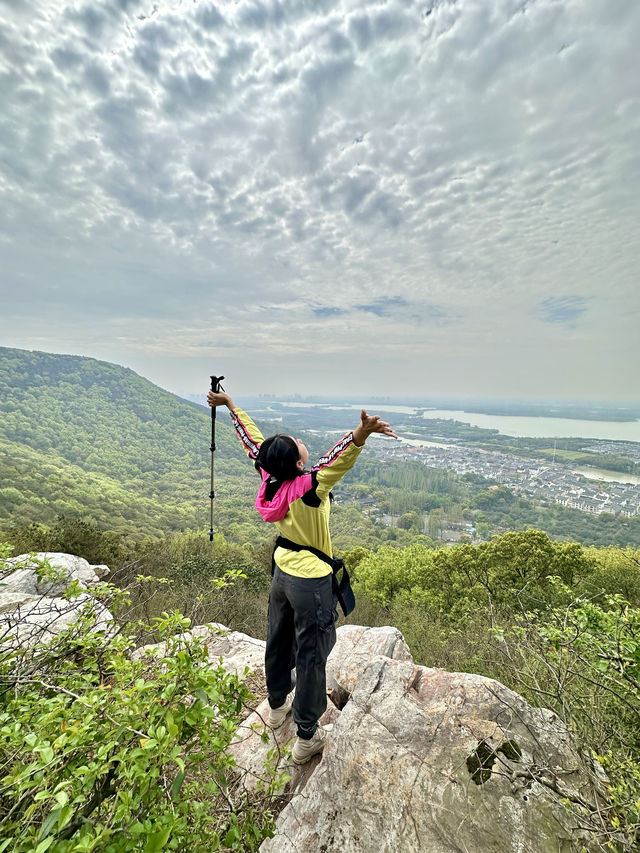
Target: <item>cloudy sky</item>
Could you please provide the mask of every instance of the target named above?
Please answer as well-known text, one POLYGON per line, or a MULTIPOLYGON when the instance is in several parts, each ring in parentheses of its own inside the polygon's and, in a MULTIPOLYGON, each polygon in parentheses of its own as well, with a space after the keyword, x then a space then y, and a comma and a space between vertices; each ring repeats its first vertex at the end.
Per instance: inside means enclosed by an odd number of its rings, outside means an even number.
POLYGON ((639 399, 640 7, 638 0, 235 0, 92 0, 84 2, 0 0, 0 284, 2 345, 94 356, 129 366, 161 385, 179 393, 206 390, 209 373, 225 373, 234 393, 442 394, 635 400, 639 399))

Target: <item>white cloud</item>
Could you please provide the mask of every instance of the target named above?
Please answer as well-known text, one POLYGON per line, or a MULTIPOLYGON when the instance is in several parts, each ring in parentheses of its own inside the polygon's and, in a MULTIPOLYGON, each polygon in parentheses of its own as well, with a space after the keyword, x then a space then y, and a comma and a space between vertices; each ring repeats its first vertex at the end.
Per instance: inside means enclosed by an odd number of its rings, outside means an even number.
POLYGON ((43 2, 5 7, 1 24, 0 127, 0 281, 13 345, 79 351, 140 365, 157 380, 186 390, 191 372, 226 351, 228 373, 252 379, 243 352, 272 364, 273 389, 321 379, 313 366, 322 352, 359 366, 349 383, 374 382, 382 359, 402 368, 399 392, 425 381, 423 361, 437 359, 439 390, 527 393, 519 377, 529 375, 531 394, 630 396, 639 304, 637 297, 640 99, 637 94, 640 6, 621 0, 614 10, 595 0, 488 0, 362 3, 334 0, 314 4, 274 2, 97 2, 72 4, 43 2), (599 368, 614 351, 619 362, 614 381, 599 368), (298 354, 283 367, 282 352, 298 354), (575 359, 586 367, 576 380, 575 359), (492 372, 502 386, 486 382, 492 372))

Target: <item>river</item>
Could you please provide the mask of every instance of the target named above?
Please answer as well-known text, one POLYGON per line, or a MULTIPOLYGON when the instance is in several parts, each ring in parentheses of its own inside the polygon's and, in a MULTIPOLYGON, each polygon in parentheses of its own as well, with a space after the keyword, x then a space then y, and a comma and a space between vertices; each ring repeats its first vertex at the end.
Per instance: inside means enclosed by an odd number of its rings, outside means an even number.
POLYGON ((497 429, 500 433, 517 437, 558 438, 571 437, 640 442, 640 421, 619 422, 547 417, 515 416, 502 416, 468 412, 461 410, 425 409, 422 407, 388 404, 380 402, 358 404, 330 405, 319 403, 286 402, 282 405, 294 408, 311 407, 322 407, 333 410, 360 409, 363 404, 370 413, 379 413, 416 414, 421 410, 425 419, 440 419, 455 420, 487 429, 497 429))
POLYGON ((570 419, 565 418, 507 416, 496 416, 462 411, 440 410, 426 410, 422 416, 427 419, 434 418, 456 420, 487 429, 497 429, 500 433, 517 437, 559 438, 566 437, 574 437, 640 442, 640 421, 619 422, 570 419))
POLYGON ((640 476, 587 466, 574 468, 573 467, 572 471, 589 479, 607 482, 627 484, 640 485, 640 476))

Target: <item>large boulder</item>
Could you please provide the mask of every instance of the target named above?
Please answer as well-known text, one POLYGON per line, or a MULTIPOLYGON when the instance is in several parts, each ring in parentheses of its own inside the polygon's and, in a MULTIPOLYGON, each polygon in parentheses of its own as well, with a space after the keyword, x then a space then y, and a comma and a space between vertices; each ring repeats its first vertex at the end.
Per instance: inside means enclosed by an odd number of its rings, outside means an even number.
MULTIPOLYGON (((243 721, 229 750, 235 761, 241 786, 247 791, 254 791, 270 779, 269 770, 274 768, 279 772, 285 772, 290 778, 282 792, 290 797, 303 790, 321 760, 321 755, 316 756, 304 765, 297 765, 291 761, 290 754, 291 748, 296 737, 296 725, 291 714, 287 716, 284 723, 275 731, 270 729, 266 723, 269 711, 268 699, 264 699, 255 711, 243 721)), ((327 727, 336 722, 340 715, 339 709, 328 698, 327 709, 319 721, 320 725, 327 727)))
POLYGON ((91 596, 89 591, 110 573, 107 566, 89 564, 87 560, 70 554, 51 552, 42 552, 34 555, 27 554, 4 561, 8 569, 0 579, 0 641, 3 648, 19 645, 31 647, 39 643, 45 643, 77 621, 81 614, 91 612, 96 630, 106 630, 114 620, 110 611, 91 596), (79 588, 86 591, 72 598, 64 598, 64 593, 72 582, 77 582, 79 588), (46 559, 53 570, 43 570, 42 566, 46 559))
MULTIPOLYGON (((290 749, 295 738, 295 723, 290 715, 275 733, 266 726, 269 705, 264 697, 263 670, 264 643, 217 625, 194 628, 192 633, 206 640, 210 660, 240 674, 248 667, 260 688, 262 701, 242 723, 230 748, 241 787, 251 794, 270 780, 273 769, 290 775, 283 793, 287 803, 278 817, 274 838, 263 841, 260 853, 370 853, 469 853, 584 853, 601 849, 564 803, 572 802, 575 809, 601 809, 606 806, 601 770, 576 750, 571 733, 553 712, 531 707, 523 698, 496 681, 475 675, 416 666, 400 633, 396 629, 341 626, 327 666, 328 708, 320 724, 331 724, 325 752, 300 767, 290 762, 290 749)), ((137 650, 141 654, 165 654, 164 644, 137 650)))
POLYGON ((600 850, 563 806, 565 800, 599 806, 596 777, 576 750, 566 726, 550 711, 531 707, 522 697, 495 681, 480 676, 416 666, 410 662, 377 657, 369 661, 335 724, 320 764, 306 784, 303 796, 294 796, 278 817, 275 837, 262 843, 261 853, 358 853, 375 849, 377 853, 522 853, 563 853, 600 850))
POLYGON ((0 592, 0 614, 7 613, 11 613, 26 605, 36 602, 41 598, 37 595, 32 595, 22 591, 17 591, 6 591, 0 592))
MULTIPOLYGON (((266 777, 265 768, 274 767, 292 777, 286 786, 284 793, 290 796, 303 790, 316 767, 320 762, 321 756, 314 757, 308 764, 297 766, 290 761, 290 748, 296 736, 296 726, 290 713, 283 724, 275 733, 265 726, 269 708, 266 698, 254 712, 244 721, 230 750, 238 766, 244 788, 252 792, 266 777)), ((400 632, 394 627, 373 628, 354 625, 345 625, 337 628, 335 645, 327 662, 327 710, 320 720, 320 725, 326 726, 335 723, 340 715, 340 708, 346 703, 359 677, 365 669, 372 656, 380 655, 412 662, 411 654, 400 632)), ((234 632, 229 632, 228 637, 231 652, 235 655, 238 641, 233 642, 234 632)))
POLYGON ((84 593, 70 600, 60 597, 37 596, 29 598, 12 611, 6 610, 0 614, 0 631, 2 638, 1 643, 3 647, 11 646, 32 647, 37 644, 50 642, 55 636, 76 623, 82 614, 92 615, 92 629, 98 631, 107 631, 113 620, 113 616, 108 609, 89 595, 84 593))
POLYGON ((15 570, 0 580, 2 592, 22 592, 32 595, 45 595, 51 597, 60 596, 72 581, 77 581, 82 588, 87 589, 103 580, 111 572, 106 565, 92 565, 85 559, 74 555, 57 552, 42 552, 34 554, 24 554, 14 558, 10 558, 5 561, 7 567, 16 566, 15 570), (55 580, 40 579, 40 567, 46 559, 53 568, 56 575, 55 580))

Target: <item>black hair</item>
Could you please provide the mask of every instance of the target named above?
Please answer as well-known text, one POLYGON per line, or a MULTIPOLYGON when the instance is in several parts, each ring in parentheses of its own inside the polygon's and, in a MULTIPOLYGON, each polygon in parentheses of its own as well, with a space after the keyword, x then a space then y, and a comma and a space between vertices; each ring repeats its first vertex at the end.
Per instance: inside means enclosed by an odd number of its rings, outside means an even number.
POLYGON ((266 439, 261 446, 255 464, 256 470, 263 469, 280 484, 285 481, 294 479, 303 473, 297 464, 300 457, 298 445, 291 436, 283 434, 277 434, 266 439))

